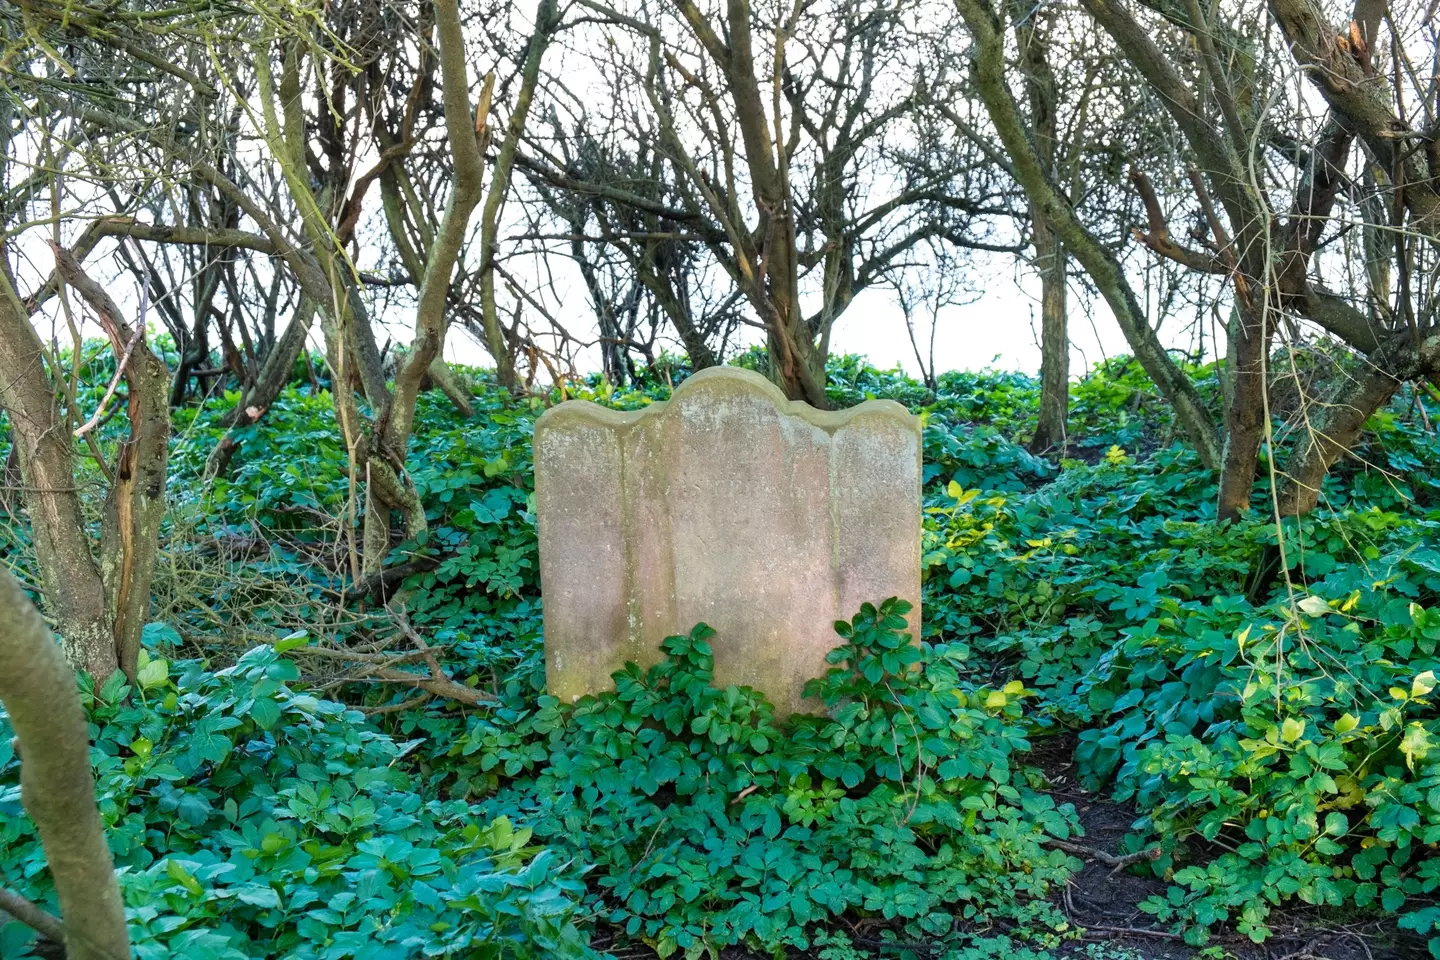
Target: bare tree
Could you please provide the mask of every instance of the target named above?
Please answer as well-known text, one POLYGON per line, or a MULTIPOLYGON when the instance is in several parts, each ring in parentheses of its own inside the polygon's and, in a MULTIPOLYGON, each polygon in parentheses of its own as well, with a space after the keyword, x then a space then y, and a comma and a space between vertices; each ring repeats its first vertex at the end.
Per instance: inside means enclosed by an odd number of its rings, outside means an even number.
POLYGON ((850 0, 771 11, 740 0, 705 7, 683 0, 654 13, 643 7, 635 16, 586 0, 585 6, 634 40, 634 53, 616 53, 607 74, 615 103, 641 103, 631 141, 657 143, 656 177, 673 184, 674 201, 608 176, 594 180, 594 169, 538 147, 528 166, 549 185, 632 207, 665 221, 665 232, 681 231, 705 247, 749 305, 767 338, 771 375, 789 396, 826 406, 824 366, 834 323, 859 294, 906 266, 906 252, 932 237, 965 248, 1014 250, 1015 245, 992 240, 996 220, 1009 210, 1003 188, 989 189, 990 164, 959 140, 960 150, 938 151, 916 142, 911 115, 921 102, 917 31, 940 32, 950 20, 921 3, 850 0))
MULTIPOLYGON (((1347 28, 1335 30, 1307 0, 1277 0, 1268 11, 1225 11, 1192 3, 1148 0, 1140 10, 1112 0, 1084 0, 1085 14, 1107 34, 1125 69, 1140 77, 1163 111, 1174 146, 1167 161, 1154 156, 1147 162, 1161 167, 1168 193, 1160 191, 1144 168, 1130 177, 1146 213, 1133 235, 1153 254, 1178 269, 1228 284, 1227 356, 1224 366, 1223 448, 1216 452, 1204 409, 1193 405, 1183 375, 1153 350, 1153 329, 1118 266, 1067 244, 1103 293, 1108 282, 1120 296, 1108 296, 1138 357, 1176 408, 1203 458, 1220 468, 1219 516, 1230 519, 1249 511, 1259 454, 1268 434, 1277 345, 1296 350, 1304 323, 1356 350, 1362 373, 1337 372, 1338 380, 1301 407, 1285 485, 1276 503, 1281 513, 1302 513, 1314 507, 1325 471, 1354 443, 1364 422, 1405 380, 1431 377, 1433 298, 1425 284, 1375 282, 1384 274, 1414 279, 1434 269, 1435 165, 1426 150, 1397 147, 1412 138, 1408 115, 1434 116, 1435 89, 1415 79, 1397 22, 1424 14, 1361 2, 1347 28), (1301 69, 1320 90, 1329 112, 1317 118, 1289 78, 1301 69), (1381 71, 1377 52, 1385 23, 1390 25, 1389 69, 1381 71), (1187 237, 1177 237, 1170 225, 1181 210, 1193 221, 1187 237), (1366 243, 1346 245, 1353 224, 1366 243)), ((957 3, 974 36, 981 92, 998 129, 1017 115, 1005 80, 998 12, 974 0, 957 3)), ((1062 194, 1020 128, 1005 143, 1032 201, 1053 199, 1066 217, 1062 194)), ((1064 228, 1082 240, 1079 220, 1064 228)))
POLYGON ((1079 214, 1046 170, 1006 79, 1005 32, 997 11, 984 0, 956 0, 956 5, 974 40, 972 71, 976 93, 985 106, 1014 175, 1028 197, 1031 206, 1052 226, 1064 247, 1085 270, 1117 320, 1135 356, 1173 408, 1179 423, 1204 464, 1217 466, 1221 458, 1220 441, 1210 415, 1194 385, 1167 352, 1155 332, 1117 254, 1081 221, 1079 214))
POLYGON ((576 264, 596 315, 604 368, 612 383, 623 382, 630 352, 638 353, 647 364, 655 362, 655 344, 663 329, 671 332, 683 348, 694 371, 718 364, 742 322, 743 296, 699 237, 666 213, 683 205, 683 191, 677 187, 677 166, 652 142, 639 141, 629 148, 625 128, 635 129, 642 121, 632 116, 626 125, 608 129, 577 105, 575 118, 567 129, 552 110, 548 146, 572 181, 590 185, 588 190, 556 188, 532 171, 532 186, 552 225, 536 222, 524 237, 551 245, 576 264), (615 189, 645 201, 644 205, 613 199, 615 189))
MULTIPOLYGON (((159 257, 126 248, 125 263, 163 300, 162 319, 198 346, 181 363, 170 398, 181 397, 209 331, 220 333, 223 362, 246 388, 230 423, 244 426, 262 416, 303 345, 312 315, 319 317, 332 375, 332 393, 359 501, 365 506, 364 548, 350 550, 355 573, 377 570, 389 548, 391 511, 399 511, 410 535, 424 528, 424 513, 404 465, 418 392, 426 381, 454 387, 440 360, 455 290, 454 276, 470 237, 471 214, 485 201, 492 228, 481 225, 482 245, 493 252, 493 217, 505 195, 524 108, 512 115, 486 194, 483 150, 489 119, 489 83, 479 113, 471 108, 461 13, 455 0, 442 0, 413 17, 400 8, 359 3, 326 11, 329 20, 237 17, 221 49, 202 49, 207 30, 156 31, 145 19, 122 16, 112 30, 78 32, 62 11, 45 8, 39 20, 94 63, 110 63, 123 54, 157 62, 162 83, 147 97, 75 96, 71 85, 36 82, 28 93, 33 110, 44 110, 56 130, 67 123, 97 170, 121 158, 140 174, 125 178, 126 197, 109 188, 98 195, 130 207, 101 218, 93 239, 120 236, 165 245, 159 257), (400 357, 392 389, 387 381, 366 288, 353 256, 369 192, 378 179, 391 185, 381 191, 387 219, 409 225, 391 233, 402 241, 417 233, 424 243, 409 245, 404 259, 414 285, 413 340, 400 357), (170 222, 138 223, 129 211, 180 211, 170 222), (274 315, 298 291, 288 328, 276 336, 274 315), (192 287, 188 316, 171 298, 182 284, 192 287), (167 272, 169 256, 197 256, 175 276, 167 272), (416 190, 412 173, 433 178, 424 190, 416 190), (437 198, 449 196, 442 215, 433 213, 437 198), (261 321, 239 322, 246 308, 261 321), (243 163, 235 146, 248 140, 243 163)), ((543 51, 548 7, 520 72, 522 100, 529 96, 543 51)), ((24 301, 27 310, 37 310, 59 286, 49 281, 24 301)), ((16 358, 34 352, 16 324, 16 358)), ((217 453, 216 470, 233 449, 233 436, 217 453)), ((174 17, 209 15, 176 9, 174 17)))

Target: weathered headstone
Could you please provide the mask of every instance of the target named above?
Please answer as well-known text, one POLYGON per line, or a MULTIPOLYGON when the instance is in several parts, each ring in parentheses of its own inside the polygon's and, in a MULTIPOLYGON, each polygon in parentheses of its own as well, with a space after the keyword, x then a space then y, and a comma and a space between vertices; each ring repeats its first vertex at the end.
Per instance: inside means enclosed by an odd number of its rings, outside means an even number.
POLYGON ((872 400, 842 412, 826 412, 786 399, 778 388, 755 372, 713 367, 687 379, 669 400, 632 413, 613 411, 585 401, 564 402, 542 416, 535 429, 534 445, 548 687, 565 701, 612 687, 610 675, 630 660, 646 666, 660 659, 659 642, 702 621, 714 628, 715 682, 752 685, 768 694, 782 715, 815 706, 801 701, 803 684, 826 671, 825 655, 839 643, 832 622, 852 617, 862 603, 898 596, 913 603, 912 628, 919 618, 921 527, 921 446, 919 421, 896 402, 872 400))

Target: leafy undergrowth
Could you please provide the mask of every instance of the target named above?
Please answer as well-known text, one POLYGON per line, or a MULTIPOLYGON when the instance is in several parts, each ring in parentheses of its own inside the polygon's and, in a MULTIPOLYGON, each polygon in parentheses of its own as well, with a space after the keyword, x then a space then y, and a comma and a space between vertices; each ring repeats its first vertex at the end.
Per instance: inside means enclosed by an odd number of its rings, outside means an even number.
MULTIPOLYGON (((844 642, 829 658, 836 666, 806 689, 831 710, 779 726, 765 697, 747 688, 713 688, 709 627, 664 641, 665 659, 643 672, 633 665, 616 675, 617 691, 566 706, 547 696, 471 717, 465 732, 429 765, 401 762, 426 740, 397 741, 353 709, 299 690, 300 672, 286 656, 304 637, 253 648, 224 670, 146 656, 134 691, 118 676, 86 696, 93 717, 101 809, 116 856, 138 956, 162 958, 494 956, 579 957, 591 954, 576 922, 599 917, 667 956, 718 956, 718 949, 739 942, 768 951, 812 945, 825 924, 846 913, 893 919, 892 932, 913 938, 950 938, 953 928, 1006 921, 1038 933, 1065 927, 1046 899, 1073 865, 1042 840, 1073 834, 1073 812, 1026 785, 1013 758, 1029 748, 1019 721, 1020 685, 1000 690, 964 686, 952 652, 913 644, 904 632, 907 603, 891 600, 836 626, 844 642)), ((43 892, 44 853, 18 806, 18 760, 0 753, 1 848, 26 893, 43 892)), ((25 956, 27 933, 12 924, 4 956, 25 956)))
MULTIPOLYGON (((1168 412, 1133 363, 1109 363, 1074 386, 1069 459, 1037 459, 1015 443, 1033 427, 1038 385, 1021 375, 992 372, 943 374, 936 389, 839 357, 829 382, 836 405, 894 396, 925 417, 924 637, 904 645, 896 606, 864 612, 841 633, 832 671, 812 688, 829 711, 781 725, 755 691, 711 688, 706 631, 668 640, 661 664, 617 676, 617 692, 565 707, 544 696, 529 437, 543 403, 516 406, 482 382, 476 420, 461 423, 439 397, 423 397, 410 471, 426 502, 430 529, 390 558, 411 575, 381 593, 347 594, 346 462, 324 389, 293 388, 245 438, 228 479, 195 484, 222 410, 177 411, 174 499, 139 690, 88 686, 102 798, 142 955, 208 957, 583 956, 595 931, 607 950, 705 957, 732 943, 763 954, 800 951, 830 960, 876 955, 979 957, 1074 955, 1076 929, 1055 892, 1079 865, 1044 839, 1075 839, 1076 815, 1024 759, 1031 743, 1064 743, 1078 785, 1124 802, 1134 824, 1111 852, 1160 850, 1128 870, 1150 890, 1138 920, 1223 953, 1239 940, 1265 943, 1292 908, 1337 925, 1388 920, 1439 953, 1440 731, 1435 674, 1440 630, 1440 453, 1428 400, 1407 395, 1371 421, 1364 446, 1327 481, 1321 508, 1303 522, 1271 523, 1268 485, 1258 484, 1252 521, 1216 524, 1214 480, 1175 439, 1168 412), (384 636, 401 607, 458 679, 492 693, 495 706, 466 713, 440 702, 404 705, 412 691, 343 682, 304 659, 302 645, 369 644, 384 636)), ((0 744, 0 882, 46 900, 44 865, 19 806, 15 761, 0 744)), ((680 368, 625 392, 592 382, 580 395, 626 409, 664 399, 680 368)), ((0 524, 5 547, 25 569, 24 518, 0 524)), ((23 930, 0 928, 0 956, 21 956, 23 930)))

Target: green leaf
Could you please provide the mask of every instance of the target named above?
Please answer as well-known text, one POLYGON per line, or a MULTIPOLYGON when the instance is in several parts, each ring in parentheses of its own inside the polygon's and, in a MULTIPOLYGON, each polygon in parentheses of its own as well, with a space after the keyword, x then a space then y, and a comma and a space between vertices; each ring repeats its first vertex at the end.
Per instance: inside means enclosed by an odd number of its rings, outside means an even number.
POLYGON ((183 645, 183 639, 177 631, 169 625, 162 622, 147 623, 142 629, 141 640, 142 644, 147 647, 167 646, 178 647, 183 645))
POLYGON ((169 678, 169 665, 167 660, 158 658, 150 659, 138 668, 136 680, 141 690, 148 691, 165 685, 169 678))
POLYGON ((201 723, 195 730, 189 739, 188 746, 191 756, 199 760, 220 763, 228 756, 233 746, 230 740, 201 723))
POLYGON ((289 634, 275 641, 273 647, 277 653, 282 653, 308 645, 312 641, 308 631, 300 630, 289 634))
POLYGON ((280 721, 282 714, 282 708, 275 700, 268 698, 259 698, 254 701, 251 710, 251 717, 262 730, 270 730, 280 721))
POLYGON ((248 883, 232 889, 237 899, 248 905, 272 909, 278 909, 281 904, 279 894, 270 886, 259 883, 248 883))
POLYGON ((202 896, 204 892, 203 888, 196 878, 179 861, 171 859, 167 862, 166 867, 167 876, 179 883, 189 892, 197 897, 202 896))

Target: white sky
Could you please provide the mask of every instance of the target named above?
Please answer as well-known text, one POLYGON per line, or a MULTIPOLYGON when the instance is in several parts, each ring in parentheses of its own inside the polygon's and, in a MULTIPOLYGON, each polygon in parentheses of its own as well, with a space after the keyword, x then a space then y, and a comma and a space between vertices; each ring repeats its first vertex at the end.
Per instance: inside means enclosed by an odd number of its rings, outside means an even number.
MULTIPOLYGON (((937 372, 991 368, 1037 373, 1041 363, 1038 279, 1011 255, 979 255, 970 263, 972 285, 983 292, 974 303, 947 307, 940 312, 934 351, 937 372)), ((878 368, 900 367, 914 376, 920 373, 902 313, 891 291, 874 287, 860 294, 835 324, 831 344, 832 355, 862 354, 878 368)), ((1105 304, 1090 301, 1072 276, 1069 301, 1072 379, 1105 358, 1130 352, 1123 335, 1105 304)), ((491 366, 487 352, 466 331, 453 328, 445 346, 447 359, 468 365, 491 366)), ((589 304, 578 282, 563 291, 567 304, 561 315, 572 322, 572 334, 594 336, 595 329, 589 304)), ((1160 329, 1166 346, 1192 350, 1194 339, 1184 323, 1174 318, 1160 329)), ((599 352, 591 348, 576 359, 581 373, 599 370, 599 352)), ((929 314, 918 314, 916 331, 928 363, 929 314)), ((743 332, 745 344, 762 342, 760 331, 747 327, 743 332)), ((397 338, 407 337, 398 323, 394 327, 397 338)), ((1213 356, 1207 329, 1206 356, 1213 356)), ((1131 276, 1138 292, 1142 291, 1138 277, 1131 276)))

